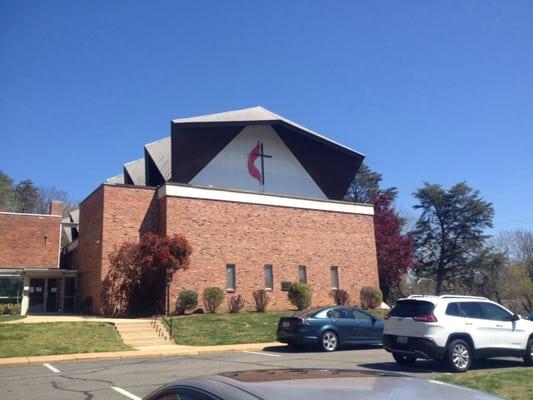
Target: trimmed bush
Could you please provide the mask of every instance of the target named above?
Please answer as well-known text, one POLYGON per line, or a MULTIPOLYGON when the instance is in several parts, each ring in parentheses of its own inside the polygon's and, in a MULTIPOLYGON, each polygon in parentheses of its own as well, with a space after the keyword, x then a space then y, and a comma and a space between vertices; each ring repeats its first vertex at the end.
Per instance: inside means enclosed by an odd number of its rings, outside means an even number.
POLYGON ((296 306, 298 310, 302 310, 309 307, 311 305, 312 297, 312 288, 308 285, 304 283, 298 282, 293 282, 289 288, 288 293, 288 298, 291 303, 296 306))
POLYGON ((253 292, 253 296, 255 303, 255 308, 257 312, 265 312, 269 301, 268 292, 264 289, 258 289, 253 292))
POLYGON ((361 289, 360 296, 361 307, 364 309, 373 309, 378 307, 382 303, 383 299, 383 295, 380 289, 370 286, 366 286, 361 289))
POLYGON ((349 295, 347 291, 340 289, 333 289, 329 294, 333 299, 336 305, 341 306, 345 306, 349 305, 350 296, 349 295))
POLYGON ((184 314, 188 310, 196 308, 198 304, 198 293, 193 290, 184 290, 179 293, 178 298, 176 304, 176 313, 180 315, 184 314))
POLYGON ((19 304, 12 303, 8 303, 6 304, 0 305, 1 308, 0 313, 4 315, 20 315, 21 309, 21 305, 19 304))
POLYGON ((233 296, 228 299, 228 309, 230 313, 238 313, 241 311, 245 304, 245 300, 244 299, 241 295, 236 295, 238 296, 233 296))
POLYGON ((225 295, 223 290, 217 287, 209 287, 204 290, 203 295, 203 299, 205 308, 208 313, 215 313, 224 300, 225 295))

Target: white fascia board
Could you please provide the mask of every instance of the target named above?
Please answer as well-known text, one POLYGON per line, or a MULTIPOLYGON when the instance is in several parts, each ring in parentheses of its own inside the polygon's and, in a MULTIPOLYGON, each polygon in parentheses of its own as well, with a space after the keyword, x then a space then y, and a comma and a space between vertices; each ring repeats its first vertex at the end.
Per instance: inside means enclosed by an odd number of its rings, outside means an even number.
POLYGON ((158 198, 169 197, 179 197, 243 203, 294 208, 335 212, 374 216, 374 210, 372 205, 358 204, 343 202, 316 200, 292 197, 237 191, 233 191, 199 187, 175 185, 164 185, 158 189, 158 198))

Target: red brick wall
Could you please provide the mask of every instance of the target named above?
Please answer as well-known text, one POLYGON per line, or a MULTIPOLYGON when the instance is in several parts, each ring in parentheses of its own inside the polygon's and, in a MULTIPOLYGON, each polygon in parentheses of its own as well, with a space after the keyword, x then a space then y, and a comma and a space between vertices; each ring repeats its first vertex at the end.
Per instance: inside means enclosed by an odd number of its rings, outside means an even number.
MULTIPOLYGON (((273 264, 274 287, 271 293, 270 309, 291 309, 286 293, 280 290, 281 281, 294 281, 298 279, 298 265, 306 265, 308 282, 314 289, 313 305, 331 304, 332 300, 328 295, 331 289, 330 266, 338 266, 340 288, 347 290, 356 302, 361 288, 367 285, 378 286, 377 267, 372 216, 204 200, 169 197, 157 200, 155 189, 141 187, 102 185, 80 205, 80 231, 76 262, 84 277, 82 290, 93 297, 95 310, 100 311, 102 284, 109 270, 109 254, 124 241, 138 241, 141 234, 150 230, 169 234, 182 233, 194 247, 189 270, 177 272, 171 286, 172 308, 179 291, 183 289, 193 289, 201 293, 206 286, 226 287, 226 263, 236 264, 236 295, 241 294, 247 300, 246 308, 253 309, 252 291, 264 287, 264 264, 273 264)), ((225 303, 221 311, 228 309, 225 303)))
POLYGON ((57 268, 58 264, 60 235, 60 229, 61 217, 57 216, 22 214, 0 213, 0 268, 13 268, 17 267, 32 268, 57 268))
MULTIPOLYGON (((330 266, 338 266, 340 288, 348 291, 354 301, 358 302, 360 289, 368 285, 378 287, 378 280, 373 221, 371 216, 331 212, 193 199, 167 197, 161 208, 166 204, 166 234, 183 233, 193 246, 190 269, 176 272, 171 289, 172 304, 175 305, 176 294, 183 289, 194 289, 201 293, 205 287, 212 286, 226 288, 226 264, 236 264, 236 295, 241 294, 246 300, 246 308, 254 308, 252 293, 255 289, 264 288, 264 264, 272 264, 274 281, 269 309, 288 309, 293 307, 287 300, 287 293, 280 290, 281 281, 296 281, 298 277, 298 265, 305 265, 307 269, 307 281, 314 289, 313 306, 332 304, 332 299, 328 296, 332 288, 330 266)), ((228 309, 224 303, 223 310, 228 309)))
POLYGON ((99 304, 101 287, 102 242, 103 222, 103 212, 104 186, 100 186, 80 204, 79 228, 78 245, 71 257, 66 259, 70 263, 69 268, 77 269, 80 272, 78 292, 81 298, 88 296, 93 297, 93 304, 99 304))
POLYGON ((93 299, 94 311, 99 312, 102 305, 102 283, 105 279, 109 270, 109 255, 120 244, 127 241, 138 241, 143 232, 158 230, 157 202, 154 197, 155 193, 155 188, 124 186, 102 185, 80 204, 79 242, 72 261, 72 267, 77 267, 83 274, 81 275, 83 296, 90 295, 93 299))

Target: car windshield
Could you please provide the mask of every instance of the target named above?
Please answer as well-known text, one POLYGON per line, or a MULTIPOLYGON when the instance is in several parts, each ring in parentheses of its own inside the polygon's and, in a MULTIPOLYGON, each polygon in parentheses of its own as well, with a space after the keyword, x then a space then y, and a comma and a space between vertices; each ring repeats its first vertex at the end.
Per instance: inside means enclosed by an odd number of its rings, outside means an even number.
POLYGON ((396 305, 391 311, 390 314, 391 316, 402 317, 412 317, 418 315, 428 315, 433 313, 434 308, 434 304, 430 302, 426 301, 414 300, 400 300, 396 305))

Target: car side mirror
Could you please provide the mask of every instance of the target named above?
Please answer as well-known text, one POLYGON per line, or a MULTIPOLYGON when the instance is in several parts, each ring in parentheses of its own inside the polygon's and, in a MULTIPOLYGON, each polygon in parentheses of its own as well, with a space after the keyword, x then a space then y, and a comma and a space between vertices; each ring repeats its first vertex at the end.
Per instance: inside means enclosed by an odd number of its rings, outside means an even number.
POLYGON ((521 319, 521 318, 518 314, 514 313, 513 315, 513 319, 511 320, 516 321, 521 319))

